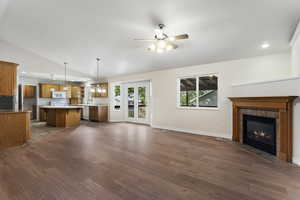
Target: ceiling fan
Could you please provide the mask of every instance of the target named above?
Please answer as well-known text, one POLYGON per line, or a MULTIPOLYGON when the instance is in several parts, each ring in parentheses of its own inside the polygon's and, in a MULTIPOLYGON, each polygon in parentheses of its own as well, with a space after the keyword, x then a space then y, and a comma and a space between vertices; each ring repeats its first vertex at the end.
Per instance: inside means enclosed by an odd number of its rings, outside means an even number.
POLYGON ((155 34, 153 39, 134 39, 137 41, 146 41, 153 42, 148 48, 148 50, 153 51, 158 53, 162 53, 166 51, 170 51, 178 48, 178 45, 175 43, 173 43, 177 40, 181 40, 190 38, 188 34, 184 34, 173 36, 168 36, 163 30, 165 26, 164 24, 159 24, 158 26, 159 28, 154 30, 155 34))

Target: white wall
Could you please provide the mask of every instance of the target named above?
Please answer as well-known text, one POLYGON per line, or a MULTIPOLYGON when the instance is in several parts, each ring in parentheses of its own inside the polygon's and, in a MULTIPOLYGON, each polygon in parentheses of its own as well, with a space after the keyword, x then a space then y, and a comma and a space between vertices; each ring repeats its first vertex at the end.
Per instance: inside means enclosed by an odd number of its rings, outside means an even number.
POLYGON ((300 39, 298 39, 295 43, 293 47, 292 54, 293 72, 296 76, 300 76, 300 39))
MULTIPOLYGON (((232 120, 231 103, 227 97, 234 96, 283 96, 287 95, 300 96, 300 79, 294 78, 291 62, 291 53, 285 53, 261 57, 230 61, 204 65, 187 67, 125 76, 111 78, 109 81, 111 86, 116 82, 122 82, 138 80, 152 80, 152 116, 152 126, 157 127, 188 132, 228 138, 232 137, 232 120), (211 73, 218 73, 219 77, 219 104, 220 106, 218 110, 196 110, 178 109, 176 106, 176 81, 178 77, 199 74, 208 74, 211 73)), ((299 99, 295 102, 294 125, 294 161, 300 164, 300 134, 300 124, 296 122, 300 121, 300 108, 299 99)), ((120 121, 124 120, 123 108, 121 111, 113 111, 111 108, 110 121, 120 121)))
MULTIPOLYGON (((229 138, 231 137, 229 111, 231 110, 228 98, 231 94, 232 90, 231 84, 235 83, 273 79, 279 77, 283 78, 291 76, 291 72, 290 53, 286 53, 276 55, 261 57, 239 60, 197 66, 187 67, 146 73, 113 78, 111 78, 108 82, 135 80, 152 80, 153 101, 152 116, 153 114, 152 125, 156 127, 162 127, 174 129, 187 130, 191 132, 199 132, 229 138), (176 81, 178 77, 199 74, 208 74, 211 73, 219 73, 219 99, 220 107, 218 111, 204 110, 196 110, 176 109, 176 81)), ((122 119, 123 114, 122 112, 114 113, 111 110, 111 120, 122 119)))

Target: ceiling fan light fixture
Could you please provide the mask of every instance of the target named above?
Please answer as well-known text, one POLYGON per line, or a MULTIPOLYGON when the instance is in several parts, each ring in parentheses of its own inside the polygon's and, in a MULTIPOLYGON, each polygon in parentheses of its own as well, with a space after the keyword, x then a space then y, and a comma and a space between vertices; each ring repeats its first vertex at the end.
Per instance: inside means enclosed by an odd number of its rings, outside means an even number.
POLYGON ((158 40, 157 46, 162 49, 166 47, 166 42, 164 40, 160 40, 159 42, 158 40))
POLYGON ((175 41, 175 37, 173 36, 171 36, 167 39, 169 39, 169 41, 175 41))
POLYGON ((159 24, 157 29, 154 30, 155 33, 154 38, 150 39, 134 39, 137 40, 144 41, 148 41, 155 42, 150 45, 149 45, 147 49, 150 51, 158 53, 165 53, 163 52, 174 50, 178 48, 179 46, 173 41, 189 39, 189 35, 188 34, 184 34, 178 35, 168 36, 164 31, 165 24, 159 24))
POLYGON ((167 51, 169 51, 173 50, 173 46, 171 45, 167 45, 166 48, 167 51))
POLYGON ((158 39, 162 39, 164 36, 163 30, 161 29, 155 29, 155 31, 154 31, 156 36, 158 39))
POLYGON ((159 53, 163 53, 164 51, 165 50, 161 48, 157 48, 157 51, 155 52, 159 53))
POLYGON ((155 44, 151 44, 148 49, 151 51, 155 51, 156 49, 156 45, 155 44))

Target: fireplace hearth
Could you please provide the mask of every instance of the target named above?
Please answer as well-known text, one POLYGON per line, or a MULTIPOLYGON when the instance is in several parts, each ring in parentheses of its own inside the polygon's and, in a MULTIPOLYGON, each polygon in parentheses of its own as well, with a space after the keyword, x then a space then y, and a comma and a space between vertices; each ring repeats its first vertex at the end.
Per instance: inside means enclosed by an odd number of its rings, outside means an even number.
POLYGON ((243 115, 243 143, 251 146, 258 149, 274 155, 276 156, 276 119, 274 118, 262 117, 259 116, 243 115))

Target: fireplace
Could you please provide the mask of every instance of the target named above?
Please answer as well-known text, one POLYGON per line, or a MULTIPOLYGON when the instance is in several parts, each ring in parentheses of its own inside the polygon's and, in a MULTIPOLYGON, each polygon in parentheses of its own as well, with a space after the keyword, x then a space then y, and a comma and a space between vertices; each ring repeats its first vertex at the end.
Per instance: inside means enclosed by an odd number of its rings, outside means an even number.
POLYGON ((274 118, 263 117, 257 116, 247 115, 243 115, 243 140, 244 144, 247 144, 258 149, 274 155, 276 156, 276 119, 274 118))
POLYGON ((292 121, 293 123, 293 103, 297 96, 278 96, 276 97, 229 97, 232 102, 233 126, 232 140, 244 144, 250 145, 272 154, 279 158, 281 160, 292 162, 293 138, 292 121))

